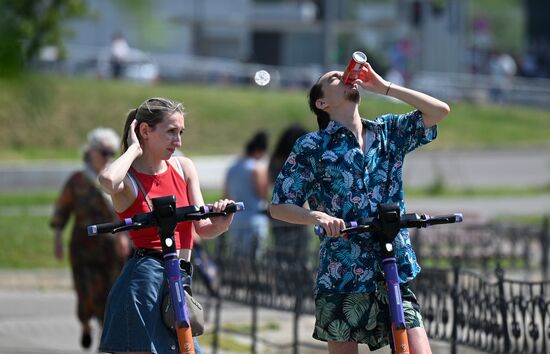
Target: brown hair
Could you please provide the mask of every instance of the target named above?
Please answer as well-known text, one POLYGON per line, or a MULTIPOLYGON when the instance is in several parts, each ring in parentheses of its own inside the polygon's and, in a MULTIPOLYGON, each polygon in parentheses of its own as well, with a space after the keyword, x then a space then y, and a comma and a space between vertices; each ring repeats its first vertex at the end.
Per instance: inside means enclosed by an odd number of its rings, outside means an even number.
POLYGON ((271 183, 274 183, 275 180, 292 150, 295 143, 298 139, 307 133, 307 130, 302 126, 298 124, 293 124, 289 126, 282 132, 270 159, 268 167, 268 175, 271 183))
POLYGON ((325 129, 330 121, 330 115, 325 111, 316 107, 316 101, 319 99, 325 97, 323 92, 321 83, 318 82, 312 86, 309 93, 308 97, 310 110, 316 115, 319 129, 325 129))
POLYGON ((163 98, 150 98, 143 102, 139 107, 128 112, 123 132, 122 143, 123 152, 128 149, 128 142, 129 130, 134 119, 137 120, 136 133, 139 139, 139 125, 142 123, 146 123, 149 127, 154 127, 166 117, 176 112, 183 114, 183 104, 163 98))

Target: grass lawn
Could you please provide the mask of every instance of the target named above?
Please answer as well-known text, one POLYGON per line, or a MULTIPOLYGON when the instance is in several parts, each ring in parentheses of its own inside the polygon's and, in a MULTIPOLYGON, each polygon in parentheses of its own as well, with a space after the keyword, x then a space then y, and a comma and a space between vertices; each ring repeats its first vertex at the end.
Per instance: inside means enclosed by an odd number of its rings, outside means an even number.
POLYGON ((0 268, 47 268, 64 267, 68 266, 68 230, 64 233, 65 243, 65 259, 61 262, 54 257, 53 239, 54 239, 53 233, 49 227, 49 216, 41 215, 36 215, 24 212, 18 215, 10 215, 0 214, 0 247, 6 251, 0 258, 0 268))
MULTIPOLYGON (((247 139, 258 129, 266 129, 271 135, 270 145, 274 145, 279 134, 289 123, 300 123, 310 130, 316 130, 316 122, 306 103, 307 90, 274 90, 255 87, 206 86, 185 84, 169 84, 145 85, 115 81, 42 76, 19 82, 0 81, 0 103, 11 108, 0 112, 0 155, 1 160, 40 159, 79 159, 80 148, 88 131, 97 126, 107 126, 121 132, 126 114, 129 109, 138 106, 146 97, 163 96, 184 102, 186 113, 186 131, 183 137, 183 150, 187 155, 229 154, 239 153, 247 139)), ((452 114, 440 125, 438 140, 426 147, 430 149, 471 148, 513 148, 517 147, 550 146, 550 111, 534 108, 464 103, 451 103, 452 114)), ((389 112, 402 113, 411 110, 410 106, 381 98, 376 95, 365 94, 361 110, 363 116, 370 118, 389 112)))
MULTIPOLYGON (((0 268, 51 268, 68 266, 68 243, 72 227, 70 223, 64 231, 65 249, 65 258, 62 262, 55 259, 53 251, 53 233, 49 226, 51 208, 57 196, 57 192, 44 192, 42 193, 6 193, 0 194, 0 249, 7 250, 0 259, 0 268)), ((204 197, 206 201, 212 201, 220 198, 220 191, 204 191, 204 197)))
MULTIPOLYGON (((183 151, 189 155, 228 154, 239 153, 247 139, 258 129, 266 129, 271 135, 271 147, 281 131, 290 123, 301 123, 310 130, 316 130, 316 122, 306 103, 307 89, 281 91, 255 87, 208 86, 182 84, 141 85, 128 82, 44 76, 36 76, 24 81, 0 81, 0 104, 10 108, 0 112, 0 160, 79 159, 80 150, 88 131, 97 126, 109 126, 120 132, 128 109, 137 106, 147 97, 163 96, 184 102, 186 109, 186 131, 183 137, 183 151)), ((451 103, 452 114, 440 125, 438 139, 426 148, 439 149, 550 147, 550 111, 535 108, 459 103, 451 103)), ((9 251, 0 260, 1 268, 66 267, 67 261, 59 262, 53 258, 53 235, 48 225, 52 204, 58 192, 34 193, 36 194, 8 193, 0 194, 0 246, 9 251)), ((442 184, 422 189, 406 189, 407 198, 422 197, 433 197, 533 195, 550 192, 549 187, 515 189, 505 188, 487 188, 471 190, 452 190, 442 184)), ((402 113, 411 110, 409 106, 366 93, 361 109, 362 116, 370 118, 389 112, 402 113)), ((206 202, 219 198, 221 191, 205 191, 206 202)))
MULTIPOLYGON (((42 193, 6 193, 0 194, 0 247, 5 250, 9 250, 0 258, 0 268, 51 268, 68 266, 67 259, 60 262, 53 257, 53 234, 49 226, 51 209, 58 192, 44 192, 42 193)), ((495 197, 503 196, 506 191, 499 189, 489 189, 471 190, 468 195, 461 194, 457 191, 442 189, 435 197, 452 196, 462 196, 469 197, 473 195, 495 197)), ((513 219, 529 224, 540 225, 542 221, 542 216, 537 215, 513 219)), ((423 190, 407 190, 407 198, 434 196, 423 190)), ((203 193, 206 201, 212 201, 218 199, 221 195, 221 191, 209 190, 203 193)), ((515 195, 524 195, 537 192, 527 189, 508 190, 515 195)), ((71 227, 70 225, 65 229, 64 236, 67 250, 71 227)), ((508 216, 502 216, 496 220, 509 221, 508 216)))
POLYGON ((449 188, 442 184, 435 183, 422 188, 406 188, 405 195, 406 198, 458 198, 483 197, 494 198, 503 197, 520 196, 524 197, 529 196, 539 196, 545 194, 550 194, 550 185, 544 186, 508 187, 487 187, 465 188, 449 188))

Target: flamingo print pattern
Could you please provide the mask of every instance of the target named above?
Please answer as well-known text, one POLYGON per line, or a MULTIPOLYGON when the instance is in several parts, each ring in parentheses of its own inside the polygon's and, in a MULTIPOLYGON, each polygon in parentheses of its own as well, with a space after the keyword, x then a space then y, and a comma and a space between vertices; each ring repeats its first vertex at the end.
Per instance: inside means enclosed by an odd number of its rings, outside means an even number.
MULTIPOLYGON (((417 148, 434 140, 437 134, 436 126, 425 130, 421 112, 413 111, 405 114, 389 114, 378 117, 374 120, 362 120, 363 128, 370 132, 372 143, 366 153, 362 151, 354 134, 336 121, 331 121, 325 129, 310 133, 300 138, 295 144, 275 183, 272 200, 272 204, 293 204, 301 206, 307 201, 311 210, 321 211, 349 222, 375 216, 380 203, 398 203, 403 214, 405 212, 402 172, 405 155, 417 148)), ((315 293, 336 293, 373 292, 376 288, 374 280, 381 270, 378 245, 367 233, 355 235, 347 240, 320 236, 320 261, 315 293)), ((409 237, 408 230, 402 229, 394 242, 400 280, 404 283, 413 279, 420 271, 409 237)))

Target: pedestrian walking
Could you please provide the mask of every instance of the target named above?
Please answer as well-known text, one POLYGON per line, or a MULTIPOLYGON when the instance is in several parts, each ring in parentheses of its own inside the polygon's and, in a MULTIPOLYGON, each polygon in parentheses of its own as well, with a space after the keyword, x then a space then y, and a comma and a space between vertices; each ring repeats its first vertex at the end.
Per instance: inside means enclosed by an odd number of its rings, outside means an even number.
POLYGON ((130 243, 126 234, 122 234, 116 237, 108 235, 92 238, 87 236, 87 228, 88 224, 111 222, 118 219, 114 211, 111 200, 101 189, 97 181, 98 173, 105 168, 115 155, 118 150, 120 138, 111 128, 97 128, 89 132, 83 154, 84 168, 73 173, 68 179, 55 203, 53 216, 50 223, 54 231, 54 246, 56 258, 62 259, 64 255, 63 231, 73 215, 74 219, 69 245, 69 254, 74 288, 77 295, 77 315, 81 325, 81 344, 83 348, 89 348, 92 343, 92 330, 90 322, 94 317, 102 325, 108 293, 117 278, 130 251, 130 243))

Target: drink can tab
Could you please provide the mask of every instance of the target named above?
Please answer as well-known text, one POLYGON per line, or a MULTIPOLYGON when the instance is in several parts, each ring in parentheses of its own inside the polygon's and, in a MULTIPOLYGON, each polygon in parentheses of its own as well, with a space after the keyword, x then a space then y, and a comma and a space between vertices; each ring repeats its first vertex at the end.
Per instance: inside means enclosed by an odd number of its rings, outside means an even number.
POLYGON ((367 57, 365 53, 358 51, 357 51, 353 53, 352 57, 355 62, 361 64, 363 64, 367 62, 367 57))
POLYGON ((361 70, 363 66, 367 61, 367 57, 365 53, 358 51, 353 53, 351 58, 347 66, 344 71, 343 77, 343 81, 346 85, 351 83, 350 77, 351 79, 351 74, 357 74, 361 70))

